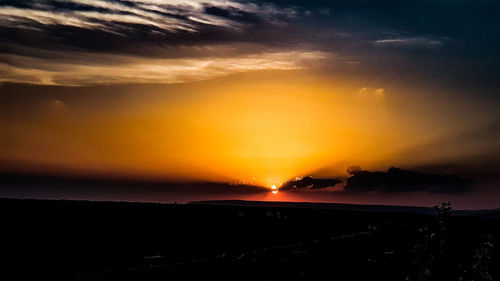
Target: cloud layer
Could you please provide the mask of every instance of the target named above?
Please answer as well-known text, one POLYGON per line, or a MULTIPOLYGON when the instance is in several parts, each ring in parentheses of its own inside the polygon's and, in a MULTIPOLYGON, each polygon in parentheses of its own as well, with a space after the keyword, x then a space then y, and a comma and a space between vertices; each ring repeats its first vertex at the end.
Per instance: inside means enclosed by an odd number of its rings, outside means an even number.
POLYGON ((250 1, 228 0, 183 1, 173 0, 162 1, 146 0, 116 1, 96 0, 34 1, 12 1, 0 3, 0 81, 66 85, 124 83, 173 83, 212 78, 237 72, 267 69, 273 70, 315 68, 326 72, 341 72, 395 75, 411 79, 428 77, 452 85, 459 80, 462 86, 473 86, 489 92, 499 81, 494 75, 500 60, 496 51, 500 45, 500 38, 495 18, 500 5, 497 1, 461 2, 438 1, 434 3, 418 1, 405 3, 389 0, 354 3, 350 1, 250 1), (198 75, 199 65, 214 65, 217 70, 215 75, 198 75), (303 63, 303 57, 315 57, 314 63, 303 63), (104 71, 96 78, 94 67, 102 67, 104 71), (185 77, 191 66, 194 72, 185 77), (261 56, 262 64, 254 59, 261 56))
POLYGON ((455 175, 445 175, 425 174, 391 167, 385 172, 373 172, 358 170, 351 170, 352 175, 347 181, 345 188, 346 192, 370 191, 393 192, 423 191, 449 193, 463 192, 468 191, 472 185, 473 181, 469 179, 462 178, 455 175))
POLYGON ((137 30, 142 31, 156 32, 166 34, 180 31, 197 32, 205 26, 221 27, 239 30, 246 25, 240 21, 246 15, 256 15, 263 19, 275 20, 280 17, 292 17, 294 13, 293 9, 277 9, 272 5, 259 5, 234 1, 209 0, 201 1, 178 1, 174 0, 162 1, 134 0, 130 1, 78 0, 70 0, 68 1, 49 1, 45 2, 31 1, 26 1, 22 3, 15 3, 11 6, 7 5, 0 8, 0 13, 3 17, 2 25, 7 27, 30 26, 48 27, 57 25, 84 29, 97 30, 124 36, 137 30))
POLYGON ((1 81, 10 82, 43 84, 48 85, 85 85, 119 83, 177 83, 203 80, 242 72, 262 70, 289 70, 306 68, 308 63, 323 59, 328 56, 320 52, 309 52, 290 51, 286 52, 269 52, 257 54, 239 55, 232 57, 167 58, 149 58, 118 55, 87 54, 83 53, 61 54, 64 56, 85 57, 89 60, 83 63, 72 61, 58 61, 14 55, 0 55, 1 60, 15 62, 14 65, 6 63, 0 63, 1 81))
POLYGON ((300 69, 305 67, 304 60, 317 59, 325 56, 320 52, 295 50, 278 50, 256 44, 246 51, 238 49, 245 46, 229 44, 230 41, 239 41, 235 37, 242 37, 250 29, 258 25, 272 26, 281 24, 284 20, 294 17, 294 9, 278 8, 271 4, 261 4, 214 0, 205 1, 105 1, 71 0, 43 2, 33 1, 8 3, 11 5, 0 5, 0 31, 6 40, 0 44, 0 81, 44 84, 73 85, 123 83, 173 83, 201 80, 241 72, 257 70, 279 70, 300 69))
POLYGON ((288 181, 281 185, 280 190, 298 190, 317 189, 321 189, 331 187, 333 187, 338 184, 342 183, 342 181, 338 179, 332 178, 315 178, 307 176, 305 177, 288 181))

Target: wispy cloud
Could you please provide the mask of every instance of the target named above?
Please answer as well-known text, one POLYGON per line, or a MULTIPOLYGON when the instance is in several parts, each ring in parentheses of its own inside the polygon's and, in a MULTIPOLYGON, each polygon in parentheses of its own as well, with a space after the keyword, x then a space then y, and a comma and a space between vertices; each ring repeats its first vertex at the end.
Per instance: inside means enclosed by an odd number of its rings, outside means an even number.
POLYGON ((172 83, 201 80, 241 72, 256 70, 279 70, 305 68, 303 61, 323 57, 322 53, 290 48, 286 50, 273 48, 259 42, 242 44, 232 37, 244 37, 244 30, 264 22, 267 27, 282 24, 284 20, 294 17, 297 12, 292 8, 278 7, 272 4, 245 3, 233 0, 213 0, 191 1, 167 0, 163 1, 147 0, 134 0, 125 2, 97 0, 69 0, 65 1, 28 1, 21 3, 12 2, 7 5, 0 4, 0 31, 7 35, 0 45, 0 81, 72 85, 108 83, 172 83))
MULTIPOLYGON (((303 69, 312 61, 326 59, 328 55, 320 52, 294 51, 286 52, 273 52, 225 57, 183 58, 162 59, 111 55, 88 54, 90 63, 77 63, 68 61, 62 62, 18 56, 0 55, 0 61, 17 61, 17 66, 10 65, 5 63, 0 63, 1 81, 13 81, 17 82, 58 85, 84 85, 122 83, 177 83, 203 80, 243 72, 262 70, 282 70, 303 69)), ((75 56, 82 56, 85 54, 75 54, 75 56)))
POLYGON ((70 0, 66 1, 27 1, 23 3, 12 2, 7 5, 0 5, 0 30, 7 33, 6 41, 0 43, 0 81, 72 85, 108 83, 171 83, 202 80, 240 72, 256 70, 278 70, 304 68, 303 61, 322 57, 322 53, 292 49, 281 50, 257 43, 245 44, 245 48, 235 42, 226 45, 224 41, 234 41, 229 34, 244 34, 243 30, 265 21, 268 27, 295 16, 294 8, 280 8, 270 4, 247 3, 230 0, 177 1, 134 0, 126 2, 95 0, 70 0), (219 40, 218 44, 210 44, 214 40, 219 40), (22 33, 30 36, 17 36, 22 33))
POLYGON ((436 39, 424 37, 415 37, 411 38, 398 38, 386 39, 374 40, 374 44, 378 46, 396 47, 415 48, 435 48, 439 47, 443 45, 443 41, 436 39))

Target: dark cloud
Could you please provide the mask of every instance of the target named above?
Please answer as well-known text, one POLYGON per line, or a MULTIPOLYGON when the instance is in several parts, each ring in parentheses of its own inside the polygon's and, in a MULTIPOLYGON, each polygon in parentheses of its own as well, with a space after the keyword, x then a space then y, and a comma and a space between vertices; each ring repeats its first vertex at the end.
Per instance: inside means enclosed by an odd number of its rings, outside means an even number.
POLYGON ((360 170, 353 173, 353 175, 348 179, 344 189, 345 192, 370 191, 393 192, 423 191, 445 193, 467 192, 473 183, 472 179, 467 179, 454 175, 440 175, 420 173, 391 167, 385 172, 373 172, 360 170))
POLYGON ((315 189, 320 189, 334 186, 342 182, 341 180, 333 178, 315 178, 307 176, 302 178, 288 181, 281 185, 280 190, 294 190, 315 189))
POLYGON ((259 28, 264 26, 268 29, 294 15, 293 9, 282 9, 271 4, 258 4, 233 1, 205 0, 182 3, 177 1, 165 1, 161 4, 154 1, 101 1, 72 0, 68 2, 49 1, 45 2, 31 1, 23 1, 0 5, 0 13, 4 19, 0 23, 0 31, 4 44, 26 45, 53 50, 59 49, 149 55, 148 46, 202 45, 235 42, 253 42, 253 38, 245 39, 252 28, 259 28))
POLYGON ((346 170, 347 174, 352 175, 361 171, 361 170, 360 166, 357 165, 353 165, 346 168, 346 170))
POLYGON ((100 200, 109 200, 109 198, 116 200, 161 201, 171 201, 184 200, 181 198, 196 198, 196 196, 220 196, 218 197, 229 196, 253 195, 268 193, 270 189, 258 186, 239 184, 241 185, 232 185, 227 183, 207 182, 177 182, 136 180, 80 177, 74 176, 52 176, 32 174, 6 173, 0 173, 0 197, 31 198, 66 198, 100 200))

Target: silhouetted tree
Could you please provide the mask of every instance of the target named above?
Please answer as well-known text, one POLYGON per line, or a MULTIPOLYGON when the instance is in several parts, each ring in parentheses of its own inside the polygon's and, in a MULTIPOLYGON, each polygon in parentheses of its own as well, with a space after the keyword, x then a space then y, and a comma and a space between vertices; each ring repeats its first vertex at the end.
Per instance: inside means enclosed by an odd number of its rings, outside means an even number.
POLYGON ((457 228, 456 213, 452 208, 450 202, 446 202, 439 206, 432 207, 436 213, 436 223, 427 227, 418 228, 418 240, 412 251, 412 268, 406 279, 423 281, 428 280, 472 280, 489 281, 493 280, 490 274, 489 268, 489 264, 491 260, 491 249, 493 246, 491 240, 491 236, 487 236, 477 249, 471 252, 462 246, 464 237, 460 237, 460 232, 457 228))

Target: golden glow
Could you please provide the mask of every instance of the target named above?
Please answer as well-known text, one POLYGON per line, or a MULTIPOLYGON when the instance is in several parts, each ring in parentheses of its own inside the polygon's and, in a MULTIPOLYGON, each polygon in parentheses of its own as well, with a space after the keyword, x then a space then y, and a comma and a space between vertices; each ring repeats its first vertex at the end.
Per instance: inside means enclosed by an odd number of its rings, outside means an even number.
MULTIPOLYGON (((15 106, 11 113, 0 113, 0 117, 12 120, 1 125, 5 134, 0 147, 0 160, 59 169, 63 168, 88 173, 100 173, 159 178, 174 178, 253 183, 266 186, 311 174, 344 175, 346 166, 355 164, 367 169, 382 168, 388 164, 409 163, 402 153, 406 148, 423 143, 428 139, 447 130, 451 121, 442 116, 463 117, 462 126, 469 115, 458 106, 443 106, 439 113, 425 106, 424 98, 392 84, 371 86, 344 78, 316 76, 304 71, 266 71, 238 75, 201 82, 155 87, 142 86, 110 93, 108 88, 68 88, 66 94, 37 95, 36 100, 15 106)), ((434 103, 445 103, 433 98, 434 103)))

